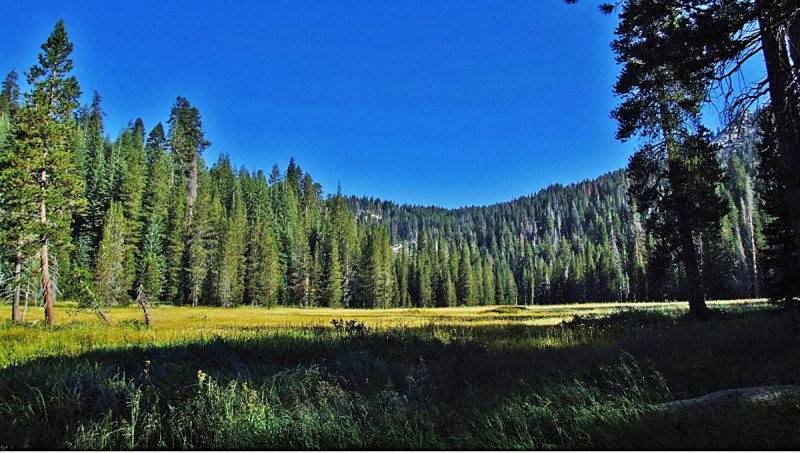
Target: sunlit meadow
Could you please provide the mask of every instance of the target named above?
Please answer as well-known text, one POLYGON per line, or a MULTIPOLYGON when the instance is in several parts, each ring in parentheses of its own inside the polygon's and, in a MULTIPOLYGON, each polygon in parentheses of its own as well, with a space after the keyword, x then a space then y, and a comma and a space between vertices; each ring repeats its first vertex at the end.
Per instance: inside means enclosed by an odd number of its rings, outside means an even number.
POLYGON ((682 412, 659 410, 660 403, 703 395, 720 389, 798 383, 800 357, 799 316, 795 311, 757 301, 712 301, 712 317, 703 323, 686 318, 686 303, 609 304, 433 309, 344 310, 251 307, 225 308, 159 306, 151 308, 151 327, 146 326, 141 309, 135 306, 108 308, 109 326, 94 311, 63 302, 58 308, 59 327, 42 327, 39 310, 28 310, 26 323, 0 327, 0 446, 12 448, 143 449, 287 449, 392 449, 687 448, 789 448, 798 445, 798 433, 789 426, 798 421, 800 399, 795 392, 771 399, 682 412), (747 422, 748 430, 736 428, 747 422))

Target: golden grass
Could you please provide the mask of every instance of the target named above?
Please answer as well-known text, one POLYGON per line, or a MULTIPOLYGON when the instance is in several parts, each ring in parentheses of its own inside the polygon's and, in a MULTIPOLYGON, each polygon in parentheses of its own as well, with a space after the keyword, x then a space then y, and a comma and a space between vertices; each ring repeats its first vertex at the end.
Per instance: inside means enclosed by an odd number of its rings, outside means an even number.
MULTIPOLYGON (((547 326, 556 325, 577 315, 604 315, 620 309, 632 308, 676 312, 686 311, 686 303, 604 303, 519 307, 467 307, 411 309, 387 309, 267 308, 245 306, 236 308, 159 306, 151 309, 152 328, 144 329, 142 311, 136 306, 106 308, 106 312, 113 325, 108 326, 90 309, 79 310, 74 303, 62 302, 56 305, 57 328, 49 329, 42 327, 43 315, 40 309, 29 310, 26 322, 20 325, 0 324, 0 368, 24 362, 41 356, 74 355, 94 349, 135 346, 155 346, 220 337, 246 337, 262 335, 272 332, 288 332, 310 327, 330 328, 333 319, 356 320, 375 330, 434 326, 444 328, 491 326, 547 326)), ((764 302, 751 300, 735 301, 713 301, 710 305, 720 307, 764 302)), ((448 337, 453 332, 441 332, 448 337)))

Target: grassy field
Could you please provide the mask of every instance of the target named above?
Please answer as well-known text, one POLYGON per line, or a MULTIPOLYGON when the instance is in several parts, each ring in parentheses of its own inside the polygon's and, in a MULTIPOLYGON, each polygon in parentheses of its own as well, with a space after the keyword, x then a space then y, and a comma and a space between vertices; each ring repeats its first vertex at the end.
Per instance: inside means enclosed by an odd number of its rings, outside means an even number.
POLYGON ((757 301, 712 301, 713 317, 704 323, 686 320, 684 303, 566 305, 539 307, 478 307, 443 309, 343 310, 240 307, 234 309, 162 306, 152 309, 153 325, 146 329, 138 307, 110 308, 110 327, 91 312, 66 303, 57 307, 58 328, 42 328, 38 312, 29 311, 27 324, 0 326, 0 447, 108 449, 216 448, 443 448, 447 449, 622 448, 800 448, 800 397, 792 394, 770 401, 668 413, 654 409, 655 404, 731 388, 800 383, 800 316, 795 309, 785 309, 757 301))

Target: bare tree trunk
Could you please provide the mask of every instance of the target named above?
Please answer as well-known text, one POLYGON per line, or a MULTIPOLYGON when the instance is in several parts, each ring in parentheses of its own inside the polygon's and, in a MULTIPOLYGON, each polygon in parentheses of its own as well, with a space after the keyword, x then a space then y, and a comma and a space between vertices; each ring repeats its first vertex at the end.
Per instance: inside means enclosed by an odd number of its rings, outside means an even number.
POLYGON ((20 293, 21 289, 20 288, 21 270, 22 254, 19 249, 16 254, 16 259, 14 271, 14 288, 12 308, 12 321, 16 322, 20 322, 19 307, 20 293))
POLYGON ((24 322, 27 313, 29 296, 30 290, 30 283, 28 283, 25 294, 25 300, 24 307, 21 319, 22 322, 24 322))
POLYGON ((758 262, 757 257, 756 234, 754 220, 754 211, 755 207, 754 194, 749 176, 746 181, 747 199, 747 216, 750 238, 751 256, 753 275, 753 297, 760 297, 761 290, 760 288, 758 262))
POLYGON ((54 299, 51 284, 49 269, 48 247, 46 239, 44 239, 41 246, 42 264, 42 284, 44 288, 45 315, 46 325, 51 326, 55 325, 54 308, 54 299))
POLYGON ((147 298, 144 291, 141 285, 137 289, 137 296, 136 300, 138 304, 139 304, 143 311, 145 323, 148 329, 151 325, 151 319, 149 314, 147 310, 147 298))
MULTIPOLYGON (((44 290, 45 314, 45 318, 47 326, 53 326, 55 323, 54 308, 54 297, 52 289, 49 268, 48 245, 46 236, 41 239, 41 255, 42 277, 42 283, 44 290)), ((41 170, 41 177, 42 199, 40 203, 40 222, 43 226, 47 223, 45 197, 46 193, 47 175, 46 170, 41 170)), ((47 153, 45 150, 45 161, 47 153)))
POLYGON ((97 301, 97 297, 95 295, 88 286, 84 286, 86 290, 92 298, 93 309, 94 307, 100 316, 106 323, 107 325, 111 326, 111 323, 105 312, 102 309, 100 305, 97 301))
MULTIPOLYGON (((762 37, 762 44, 772 105, 772 112, 775 116, 777 139, 782 170, 786 178, 786 188, 785 197, 789 211, 796 249, 800 251, 800 176, 800 106, 798 106, 797 85, 798 79, 794 77, 784 34, 778 24, 774 24, 767 13, 758 19, 762 37)), ((797 31, 795 26, 791 32, 797 31)))
POLYGON ((193 219, 193 210, 197 195, 197 174, 198 170, 197 153, 193 152, 189 167, 188 176, 187 213, 188 223, 192 225, 193 219))
POLYGON ((793 67, 795 80, 800 80, 800 11, 798 11, 798 4, 797 0, 793 0, 787 5, 787 9, 792 9, 793 11, 788 19, 789 20, 789 24, 787 28, 788 41, 791 58, 794 63, 793 67))
MULTIPOLYGON (((197 196, 197 153, 193 151, 188 170, 187 218, 187 226, 188 234, 186 247, 187 257, 185 262, 188 268, 192 266, 192 245, 199 239, 197 236, 194 223, 194 207, 197 196)), ((199 290, 197 281, 197 276, 190 271, 191 287, 189 296, 193 307, 197 305, 199 297, 199 290)))

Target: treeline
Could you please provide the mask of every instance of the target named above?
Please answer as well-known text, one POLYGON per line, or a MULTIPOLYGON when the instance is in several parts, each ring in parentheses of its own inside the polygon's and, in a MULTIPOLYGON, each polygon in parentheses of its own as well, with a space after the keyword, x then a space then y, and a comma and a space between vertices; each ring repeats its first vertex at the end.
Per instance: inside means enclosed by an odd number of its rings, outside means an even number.
POLYGON ((71 73, 71 49, 62 21, 42 48, 39 63, 27 73, 31 91, 21 95, 15 70, 3 82, 0 109, 0 173, 2 196, 2 266, 4 289, 14 303, 14 319, 20 319, 19 303, 51 305, 56 294, 92 305, 163 301, 176 304, 233 306, 238 304, 349 307, 385 307, 397 304, 397 285, 392 271, 393 253, 385 229, 357 223, 340 194, 324 198, 321 186, 291 160, 285 172, 274 166, 271 173, 234 168, 225 154, 208 169, 202 155, 211 144, 205 139, 200 112, 182 97, 178 97, 165 125, 159 123, 147 131, 141 119, 134 120, 112 140, 106 134, 100 94, 95 93, 89 105, 79 106, 80 88, 71 73))
MULTIPOLYGON (((347 197, 346 202, 361 221, 380 224, 388 229, 393 244, 401 244, 397 280, 407 279, 408 294, 403 296, 414 305, 497 304, 545 304, 569 302, 615 301, 686 300, 685 270, 673 252, 666 251, 655 235, 644 227, 643 220, 630 204, 629 181, 625 170, 618 170, 595 179, 565 186, 555 184, 534 195, 490 206, 453 209, 404 205, 372 198, 347 197)), ((773 278, 778 259, 769 260, 776 250, 764 234, 772 217, 762 195, 775 180, 774 175, 760 174, 775 166, 760 166, 761 128, 757 122, 765 116, 746 113, 716 135, 718 164, 724 176, 717 190, 729 211, 722 218, 719 230, 699 237, 700 261, 708 298, 717 299, 760 297, 781 297, 787 290, 775 291, 776 286, 788 286, 786 278, 773 278)), ((779 250, 793 250, 790 238, 779 250)))

